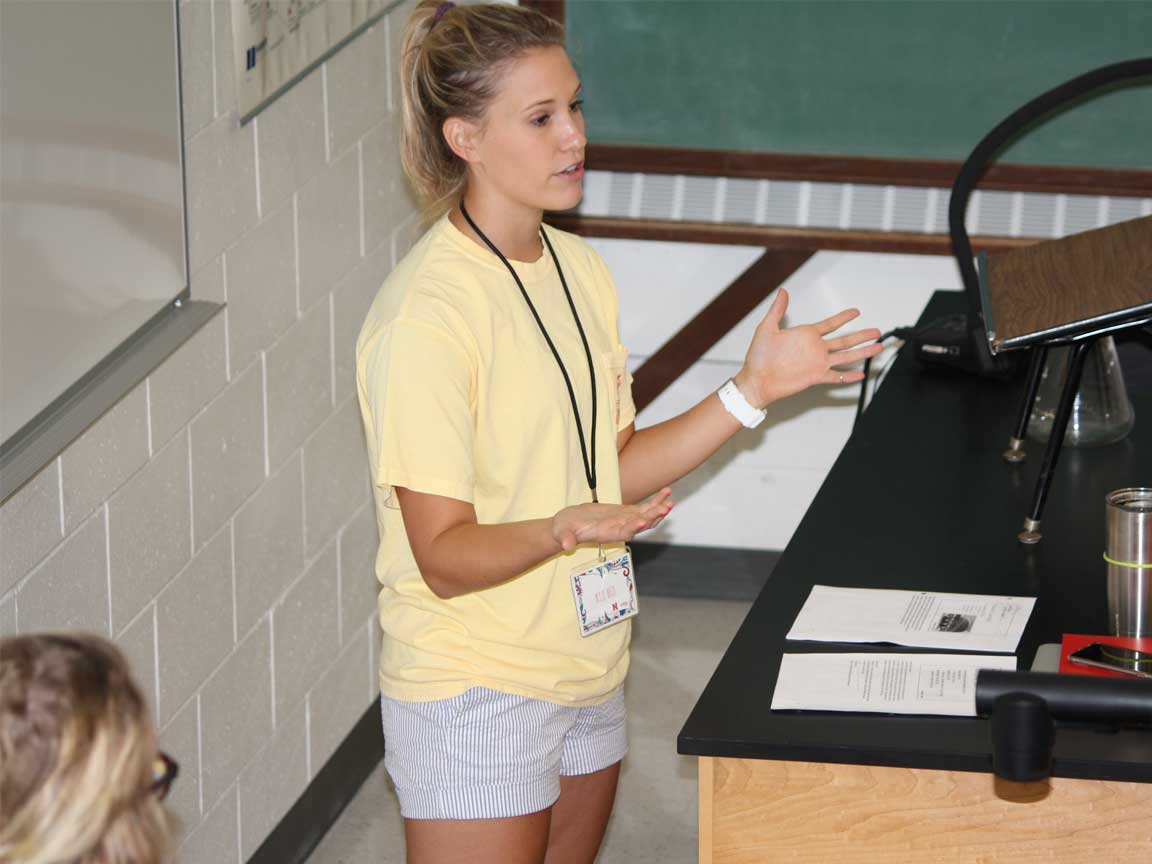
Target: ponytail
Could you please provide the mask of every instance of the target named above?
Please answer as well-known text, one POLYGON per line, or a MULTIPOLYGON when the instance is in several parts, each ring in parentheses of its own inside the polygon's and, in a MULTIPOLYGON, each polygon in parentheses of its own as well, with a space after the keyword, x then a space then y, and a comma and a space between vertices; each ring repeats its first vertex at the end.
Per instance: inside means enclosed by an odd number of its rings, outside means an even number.
POLYGON ((479 124, 498 89, 501 76, 512 63, 531 50, 565 45, 562 25, 537 11, 501 3, 455 5, 437 0, 421 0, 406 24, 401 51, 401 160, 404 171, 415 191, 426 222, 431 222, 453 207, 462 198, 467 176, 467 164, 451 151, 442 133, 443 121, 455 116, 479 124))

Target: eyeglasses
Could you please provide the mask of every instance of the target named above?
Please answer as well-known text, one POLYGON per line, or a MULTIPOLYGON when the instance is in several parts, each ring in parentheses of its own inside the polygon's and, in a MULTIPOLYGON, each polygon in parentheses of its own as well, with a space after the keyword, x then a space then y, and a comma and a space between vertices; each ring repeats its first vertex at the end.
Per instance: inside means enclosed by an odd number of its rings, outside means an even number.
POLYGON ((164 752, 159 752, 153 762, 153 779, 148 791, 157 795, 159 800, 164 800, 168 794, 172 785, 179 772, 179 764, 164 752))

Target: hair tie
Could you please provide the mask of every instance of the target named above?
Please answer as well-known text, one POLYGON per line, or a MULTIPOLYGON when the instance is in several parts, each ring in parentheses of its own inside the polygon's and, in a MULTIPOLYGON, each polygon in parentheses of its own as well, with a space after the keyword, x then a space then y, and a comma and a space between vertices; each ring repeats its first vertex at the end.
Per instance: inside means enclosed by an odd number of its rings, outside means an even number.
POLYGON ((439 21, 441 18, 447 11, 456 6, 455 2, 442 2, 437 8, 435 12, 433 24, 439 21))

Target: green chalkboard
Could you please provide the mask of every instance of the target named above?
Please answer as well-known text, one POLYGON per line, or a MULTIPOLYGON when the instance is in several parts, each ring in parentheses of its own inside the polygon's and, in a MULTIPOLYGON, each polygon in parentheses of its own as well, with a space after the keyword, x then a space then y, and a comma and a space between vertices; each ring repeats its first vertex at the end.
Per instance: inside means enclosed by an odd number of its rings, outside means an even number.
MULTIPOLYGON (((780 0, 568 0, 566 7, 570 52, 584 83, 589 139, 596 143, 765 152, 953 160, 965 158, 978 140, 1013 110, 1053 86, 1104 64, 1152 55, 1152 0, 1084 0, 1061 2, 1026 0, 931 2, 780 0)), ((999 157, 1006 162, 1152 169, 1152 79, 1102 95, 1063 113, 1024 136, 999 157)))

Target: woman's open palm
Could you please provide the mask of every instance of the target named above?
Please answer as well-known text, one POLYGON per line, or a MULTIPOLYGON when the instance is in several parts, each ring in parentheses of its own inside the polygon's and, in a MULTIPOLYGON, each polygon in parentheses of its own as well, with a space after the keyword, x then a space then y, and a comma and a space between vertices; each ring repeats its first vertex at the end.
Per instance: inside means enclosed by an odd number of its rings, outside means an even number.
POLYGON ((565 551, 569 551, 582 543, 609 543, 630 541, 637 533, 651 529, 660 523, 673 507, 670 488, 664 488, 647 501, 636 505, 590 503, 572 506, 559 511, 553 519, 553 535, 565 551))
POLYGON ((875 342, 881 337, 877 329, 865 329, 838 336, 832 334, 860 315, 857 309, 847 309, 816 323, 782 328, 781 322, 787 310, 789 295, 782 287, 766 316, 757 327, 737 383, 745 397, 758 407, 799 392, 813 385, 858 382, 864 377, 860 371, 842 371, 836 367, 847 366, 878 354, 883 347, 875 342))

